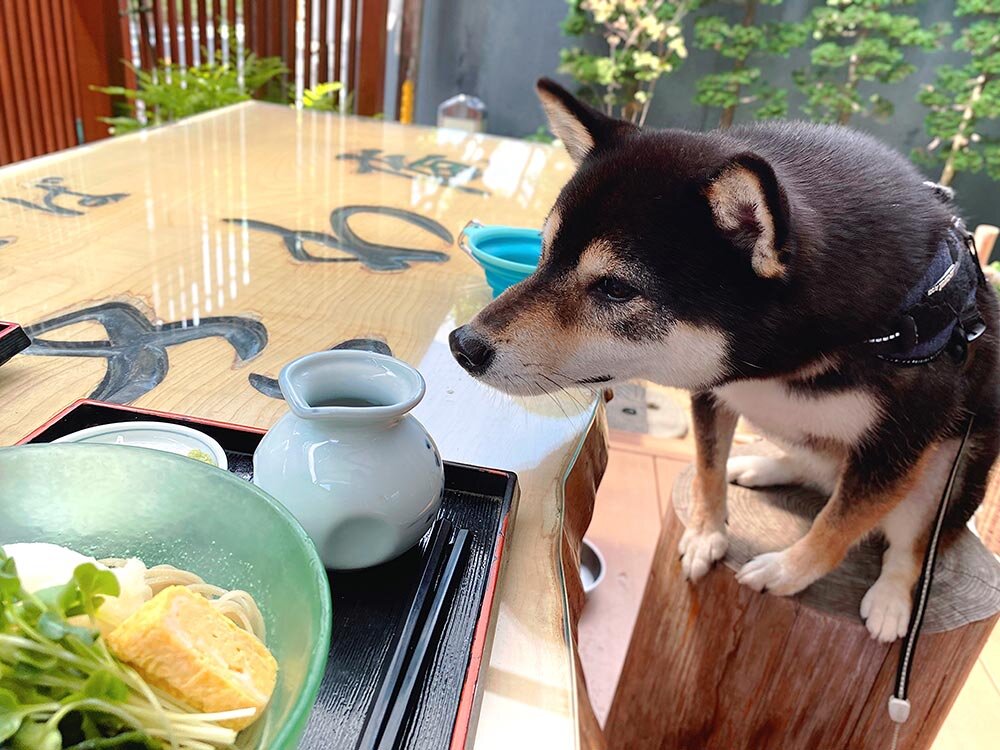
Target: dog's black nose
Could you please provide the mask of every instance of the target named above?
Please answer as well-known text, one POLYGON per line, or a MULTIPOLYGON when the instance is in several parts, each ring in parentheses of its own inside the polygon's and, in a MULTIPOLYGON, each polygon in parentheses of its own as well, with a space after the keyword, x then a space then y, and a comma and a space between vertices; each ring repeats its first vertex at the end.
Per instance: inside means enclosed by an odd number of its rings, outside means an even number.
POLYGON ((450 348, 453 355, 460 365, 474 376, 484 373, 489 367, 495 356, 495 350, 487 341, 473 331, 469 325, 465 325, 451 332, 449 339, 450 348))

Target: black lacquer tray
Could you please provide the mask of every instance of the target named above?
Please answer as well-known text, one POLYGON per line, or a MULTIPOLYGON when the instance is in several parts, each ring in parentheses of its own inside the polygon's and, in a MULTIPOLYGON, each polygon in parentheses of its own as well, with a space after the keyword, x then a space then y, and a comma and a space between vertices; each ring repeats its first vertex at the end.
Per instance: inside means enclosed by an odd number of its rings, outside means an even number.
POLYGON ((0 365, 4 364, 15 355, 30 345, 30 339, 21 327, 17 324, 0 321, 0 365))
MULTIPOLYGON (((481 696, 480 667, 487 662, 495 618, 495 591, 517 498, 517 479, 513 473, 445 462, 446 490, 441 513, 457 527, 470 529, 472 541, 467 566, 451 600, 406 719, 399 750, 457 750, 469 746, 481 696)), ((329 659, 319 694, 300 746, 304 750, 354 750, 388 661, 396 645, 421 572, 421 552, 426 540, 418 548, 387 564, 359 572, 329 572, 333 606, 333 627, 329 659)), ((252 455, 264 432, 259 429, 81 399, 19 442, 44 443, 91 426, 123 421, 159 421, 190 425, 217 440, 227 452, 230 471, 247 480, 252 478, 252 455)))

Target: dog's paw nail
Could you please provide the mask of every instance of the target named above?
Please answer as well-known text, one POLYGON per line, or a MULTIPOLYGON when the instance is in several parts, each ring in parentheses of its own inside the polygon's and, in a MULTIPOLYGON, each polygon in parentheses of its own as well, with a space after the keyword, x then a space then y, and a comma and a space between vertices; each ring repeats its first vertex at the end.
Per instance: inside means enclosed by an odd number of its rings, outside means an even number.
POLYGON ((909 589, 905 584, 880 577, 864 596, 860 609, 860 613, 867 629, 873 639, 885 643, 890 643, 906 635, 908 629, 912 606, 912 597, 909 589))
POLYGON ((746 563, 737 574, 737 582, 759 592, 765 592, 781 596, 785 596, 797 593, 814 581, 818 576, 800 570, 790 563, 786 552, 764 553, 746 563))

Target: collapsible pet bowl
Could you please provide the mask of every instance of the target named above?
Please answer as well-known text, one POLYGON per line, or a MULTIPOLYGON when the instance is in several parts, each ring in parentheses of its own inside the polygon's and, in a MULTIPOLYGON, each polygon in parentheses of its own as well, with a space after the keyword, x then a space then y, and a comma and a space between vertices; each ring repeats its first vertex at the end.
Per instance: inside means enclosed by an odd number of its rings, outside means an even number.
POLYGON ((536 270, 541 253, 542 239, 539 230, 494 225, 485 226, 476 221, 470 221, 463 229, 459 236, 459 247, 467 253, 484 269, 487 281, 495 298, 508 288, 530 276, 536 270))

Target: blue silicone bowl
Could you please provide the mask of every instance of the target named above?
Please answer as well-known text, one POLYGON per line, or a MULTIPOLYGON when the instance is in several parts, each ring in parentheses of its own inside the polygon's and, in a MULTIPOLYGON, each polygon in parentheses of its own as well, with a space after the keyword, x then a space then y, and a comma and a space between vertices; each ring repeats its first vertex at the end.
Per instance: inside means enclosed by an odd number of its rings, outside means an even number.
POLYGON ((524 280, 536 270, 541 253, 542 239, 539 230, 494 225, 487 226, 471 220, 463 229, 459 236, 459 246, 483 267, 487 281, 495 298, 510 287, 524 280))

